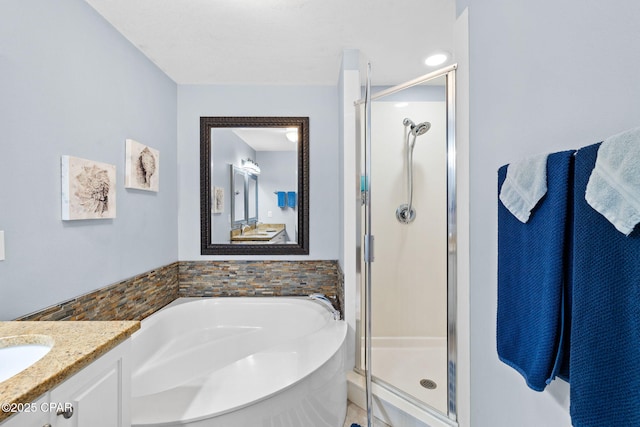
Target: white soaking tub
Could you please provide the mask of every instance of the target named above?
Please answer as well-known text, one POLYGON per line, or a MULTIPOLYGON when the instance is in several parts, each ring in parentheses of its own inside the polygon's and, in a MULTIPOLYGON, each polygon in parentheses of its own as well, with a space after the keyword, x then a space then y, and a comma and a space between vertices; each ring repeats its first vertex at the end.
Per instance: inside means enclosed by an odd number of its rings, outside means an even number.
POLYGON ((244 298, 181 298, 143 321, 140 330, 133 335, 132 396, 131 409, 133 426, 244 427, 256 426, 341 427, 345 419, 347 399, 345 367, 347 326, 344 321, 334 320, 332 313, 322 304, 307 298, 264 297, 244 298))

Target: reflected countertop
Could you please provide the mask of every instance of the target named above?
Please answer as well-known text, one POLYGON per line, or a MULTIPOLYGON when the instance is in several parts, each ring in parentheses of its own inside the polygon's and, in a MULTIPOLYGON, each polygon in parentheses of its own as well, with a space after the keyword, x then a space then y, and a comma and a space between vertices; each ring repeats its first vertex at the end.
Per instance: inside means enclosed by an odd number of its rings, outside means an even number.
POLYGON ((243 232, 245 233, 241 233, 240 229, 232 230, 231 235, 231 242, 243 242, 252 241, 267 242, 285 231, 285 224, 259 224, 259 225, 251 227, 243 232))

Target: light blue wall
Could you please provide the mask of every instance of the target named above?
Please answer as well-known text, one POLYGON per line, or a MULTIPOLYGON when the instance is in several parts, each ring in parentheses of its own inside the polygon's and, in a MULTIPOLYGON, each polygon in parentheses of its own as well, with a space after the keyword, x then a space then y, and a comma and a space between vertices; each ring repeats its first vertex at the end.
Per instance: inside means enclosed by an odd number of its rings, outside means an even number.
POLYGON ((260 256, 261 259, 338 259, 339 251, 340 202, 339 171, 338 112, 337 108, 338 92, 336 86, 271 86, 179 85, 178 90, 178 156, 179 210, 179 260, 217 259, 243 259, 237 256, 200 256, 200 175, 199 170, 200 116, 309 116, 310 122, 310 254, 306 256, 286 256, 282 257, 260 256))
POLYGON ((6 232, 6 261, 0 261, 0 320, 10 319, 177 260, 176 85, 108 24, 83 0, 17 0, 0 2, 0 229, 6 232), (117 165, 117 218, 110 220, 62 221, 60 193, 60 155, 70 155, 117 165), (156 193, 125 190, 124 184, 125 138, 133 138, 160 151, 160 191, 156 193))
POLYGON ((257 151, 256 159, 261 168, 261 173, 258 178, 259 188, 258 194, 259 202, 258 221, 267 224, 284 224, 288 241, 297 240, 297 219, 300 212, 296 204, 295 208, 287 207, 279 207, 277 196, 274 192, 281 191, 298 193, 297 155, 297 151, 257 151), (270 211, 272 216, 268 216, 270 211))
POLYGON ((469 8, 470 48, 470 228, 471 412, 471 426, 476 427, 565 427, 570 425, 568 412, 569 389, 566 383, 556 379, 543 393, 532 392, 515 371, 498 361, 495 342, 497 223, 497 170, 499 166, 533 154, 579 147, 595 143, 610 135, 640 125, 640 54, 638 23, 640 19, 640 4, 634 0, 593 1, 573 0, 543 0, 534 2, 522 0, 471 0, 469 8))

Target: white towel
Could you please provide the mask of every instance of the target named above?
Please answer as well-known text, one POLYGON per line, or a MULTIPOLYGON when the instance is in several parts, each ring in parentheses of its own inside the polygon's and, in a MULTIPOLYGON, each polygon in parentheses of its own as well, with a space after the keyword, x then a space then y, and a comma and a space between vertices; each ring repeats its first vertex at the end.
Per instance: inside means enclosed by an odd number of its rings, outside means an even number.
POLYGON ((548 154, 542 154, 519 161, 508 165, 506 178, 501 189, 499 198, 506 208, 519 220, 524 224, 528 221, 532 210, 547 191, 547 175, 546 171, 548 154))
POLYGON ((624 234, 629 235, 640 221, 640 127, 607 138, 601 145, 598 150, 595 166, 588 181, 585 198, 589 205, 605 217, 614 225, 616 229, 624 234))

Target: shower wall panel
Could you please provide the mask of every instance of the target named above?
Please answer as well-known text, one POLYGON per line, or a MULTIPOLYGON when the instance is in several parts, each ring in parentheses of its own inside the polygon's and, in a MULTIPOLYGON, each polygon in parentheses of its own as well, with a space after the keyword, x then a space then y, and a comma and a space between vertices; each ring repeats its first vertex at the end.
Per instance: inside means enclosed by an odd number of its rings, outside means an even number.
POLYGON ((402 108, 394 102, 375 101, 372 106, 372 229, 375 240, 375 260, 372 264, 373 288, 373 337, 446 337, 447 314, 446 179, 446 113, 445 102, 411 102, 402 108), (427 121, 431 123, 431 130, 417 138, 413 154, 413 175, 414 189, 413 204, 416 211, 416 220, 409 224, 400 223, 396 218, 396 209, 408 200, 406 131, 402 121, 406 116, 416 123, 427 121))

